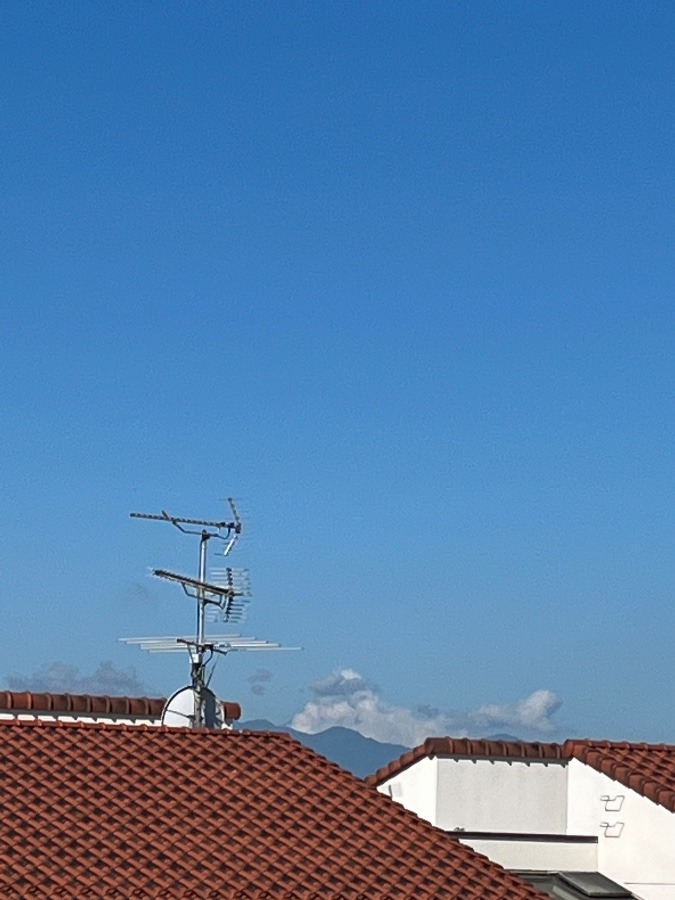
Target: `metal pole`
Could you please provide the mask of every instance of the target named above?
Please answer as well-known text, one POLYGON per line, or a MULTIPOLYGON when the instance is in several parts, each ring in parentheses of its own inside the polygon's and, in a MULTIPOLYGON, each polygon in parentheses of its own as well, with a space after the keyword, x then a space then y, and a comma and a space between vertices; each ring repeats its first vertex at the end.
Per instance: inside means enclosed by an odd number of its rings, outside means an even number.
MULTIPOLYGON (((204 723, 204 653, 205 631, 205 598, 203 588, 199 588, 197 601, 197 639, 195 673, 195 727, 202 727, 204 723)), ((203 529, 200 539, 199 564, 199 581, 203 583, 206 579, 206 565, 207 545, 210 534, 203 529)))

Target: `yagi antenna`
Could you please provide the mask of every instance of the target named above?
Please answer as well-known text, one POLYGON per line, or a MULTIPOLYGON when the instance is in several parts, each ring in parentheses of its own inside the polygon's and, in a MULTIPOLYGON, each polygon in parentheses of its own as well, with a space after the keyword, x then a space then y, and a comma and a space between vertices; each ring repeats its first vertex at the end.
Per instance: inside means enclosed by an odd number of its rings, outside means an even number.
POLYGON ((153 570, 153 575, 180 584, 187 596, 203 602, 205 606, 214 606, 220 611, 222 620, 227 622, 242 621, 250 596, 250 584, 247 571, 228 568, 224 570, 225 580, 218 584, 213 584, 160 569, 153 570))
POLYGON ((151 520, 166 521, 178 528, 182 533, 199 535, 201 537, 207 535, 206 539, 213 538, 219 538, 227 543, 223 555, 227 556, 234 546, 242 531, 242 524, 233 499, 228 496, 227 500, 232 513, 233 521, 214 521, 172 516, 163 509, 160 514, 149 514, 134 512, 130 513, 130 517, 151 520), (202 530, 184 527, 187 525, 202 526, 202 530), (207 528, 216 530, 206 533, 207 528))
POLYGON ((301 648, 285 648, 277 643, 237 634, 206 635, 205 623, 208 613, 226 623, 241 622, 251 597, 250 581, 247 570, 228 568, 215 569, 212 581, 205 580, 208 540, 217 539, 226 543, 221 555, 228 556, 242 533, 242 524, 233 499, 228 497, 232 521, 215 521, 172 516, 164 510, 159 514, 130 513, 131 517, 171 523, 182 533, 199 536, 199 555, 198 574, 196 578, 161 569, 153 569, 153 575, 180 585, 187 596, 197 601, 196 637, 167 637, 123 638, 119 639, 151 653, 164 652, 189 652, 191 684, 174 693, 165 706, 162 716, 162 724, 214 728, 223 727, 220 705, 208 686, 214 670, 206 671, 214 656, 240 651, 263 651, 301 648))

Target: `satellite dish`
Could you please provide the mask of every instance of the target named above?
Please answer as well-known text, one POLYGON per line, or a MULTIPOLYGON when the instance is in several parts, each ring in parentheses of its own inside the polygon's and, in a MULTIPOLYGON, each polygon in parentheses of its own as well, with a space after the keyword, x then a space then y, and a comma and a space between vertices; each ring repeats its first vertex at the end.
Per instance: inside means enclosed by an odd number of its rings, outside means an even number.
MULTIPOLYGON (((186 686, 175 692, 167 701, 164 707, 161 718, 161 724, 170 727, 194 727, 198 702, 196 690, 191 686, 186 686)), ((202 703, 203 726, 212 729, 221 729, 224 724, 222 714, 222 707, 215 695, 209 688, 202 688, 202 703)))

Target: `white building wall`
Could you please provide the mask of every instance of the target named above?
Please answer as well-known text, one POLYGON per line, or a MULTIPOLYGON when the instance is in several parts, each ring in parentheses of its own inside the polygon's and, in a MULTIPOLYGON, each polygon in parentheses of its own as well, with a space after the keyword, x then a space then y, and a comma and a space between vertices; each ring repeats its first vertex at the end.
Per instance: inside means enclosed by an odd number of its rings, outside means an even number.
POLYGON ((436 825, 437 769, 437 758, 422 757, 421 759, 389 780, 378 786, 378 790, 432 824, 436 825))
POLYGON ((577 760, 572 760, 569 765, 568 826, 572 832, 598 834, 598 868, 606 876, 623 885, 642 900, 675 900, 675 815, 662 807, 577 760))
POLYGON ((598 871, 625 887, 641 900, 675 900, 675 814, 577 760, 562 762, 439 757, 422 759, 381 785, 378 789, 439 828, 458 832, 460 839, 509 869, 598 871), (524 835, 597 836, 598 844, 538 840, 508 841, 477 837, 462 838, 461 831, 524 835))
POLYGON ((562 762, 452 758, 438 758, 438 799, 435 825, 447 830, 456 830, 543 834, 567 834, 567 766, 562 762))
POLYGON ((461 841, 504 867, 511 870, 558 871, 597 871, 598 863, 598 844, 583 842, 558 842, 539 840, 506 841, 464 838, 459 834, 461 841))

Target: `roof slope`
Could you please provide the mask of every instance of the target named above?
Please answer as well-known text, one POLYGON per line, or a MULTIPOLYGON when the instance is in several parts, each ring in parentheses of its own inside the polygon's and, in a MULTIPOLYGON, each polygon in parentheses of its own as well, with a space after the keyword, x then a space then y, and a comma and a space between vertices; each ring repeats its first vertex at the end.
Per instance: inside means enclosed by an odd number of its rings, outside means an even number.
POLYGON ((565 754, 581 761, 670 811, 675 813, 675 745, 600 741, 588 740, 568 740, 564 745, 565 754))
POLYGON ((441 755, 465 757, 478 757, 527 760, 566 761, 577 759, 669 810, 675 813, 675 745, 582 740, 568 740, 564 744, 482 740, 462 738, 441 737, 427 739, 423 744, 411 750, 369 776, 365 783, 375 787, 395 776, 424 757, 430 758, 441 755))
POLYGON ((285 734, 174 729, 155 727, 10 720, 0 724, 0 891, 14 896, 126 897, 303 898, 419 898, 479 900, 539 900, 540 892, 389 800, 285 734))

